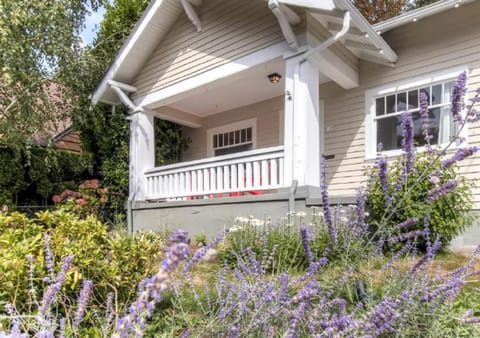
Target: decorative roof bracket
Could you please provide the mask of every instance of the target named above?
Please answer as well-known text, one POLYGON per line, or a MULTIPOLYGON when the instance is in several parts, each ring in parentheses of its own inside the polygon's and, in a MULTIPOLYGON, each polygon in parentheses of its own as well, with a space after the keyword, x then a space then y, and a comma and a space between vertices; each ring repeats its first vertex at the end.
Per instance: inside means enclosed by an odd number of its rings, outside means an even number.
POLYGON ((282 4, 280 4, 278 0, 269 0, 268 5, 270 9, 277 19, 285 39, 291 48, 298 50, 299 47, 298 42, 291 26, 293 24, 298 24, 300 21, 300 17, 293 11, 286 6, 282 4))
POLYGON ((196 28, 199 33, 202 29, 200 20, 198 16, 193 8, 192 4, 196 6, 197 6, 201 5, 202 1, 203 0, 180 0, 181 3, 185 11, 187 16, 196 28))
POLYGON ((344 36, 349 30, 350 28, 351 16, 349 11, 345 11, 344 14, 343 20, 342 29, 334 35, 333 35, 318 45, 308 50, 304 55, 301 62, 303 62, 308 58, 314 54, 320 52, 324 50, 344 36))

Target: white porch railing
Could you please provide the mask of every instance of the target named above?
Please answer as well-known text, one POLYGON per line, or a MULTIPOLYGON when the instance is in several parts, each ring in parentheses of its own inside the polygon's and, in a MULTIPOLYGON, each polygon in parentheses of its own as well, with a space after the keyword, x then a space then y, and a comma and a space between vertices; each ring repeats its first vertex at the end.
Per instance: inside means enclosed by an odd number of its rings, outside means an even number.
POLYGON ((208 195, 228 193, 221 196, 235 196, 237 192, 273 189, 284 186, 284 153, 283 146, 278 146, 245 152, 164 166, 145 171, 147 182, 147 199, 187 198, 204 195, 208 195))

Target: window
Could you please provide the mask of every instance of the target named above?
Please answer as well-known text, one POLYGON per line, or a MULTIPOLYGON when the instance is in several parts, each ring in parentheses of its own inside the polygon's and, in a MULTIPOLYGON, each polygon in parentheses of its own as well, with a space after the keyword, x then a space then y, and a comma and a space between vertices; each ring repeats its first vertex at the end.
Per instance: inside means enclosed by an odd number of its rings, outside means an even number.
POLYGON ((256 119, 251 119, 208 130, 207 135, 208 156, 218 156, 251 150, 255 148, 255 139, 256 119))
POLYGON ((407 83, 373 90, 367 92, 366 151, 367 158, 375 158, 377 145, 381 142, 386 155, 397 155, 402 147, 401 143, 402 139, 401 119, 404 112, 411 111, 414 123, 414 140, 417 146, 424 146, 426 142, 423 134, 422 119, 419 113, 420 108, 419 101, 421 93, 425 93, 428 99, 429 117, 430 126, 429 133, 432 137, 430 141, 431 145, 440 145, 448 143, 458 130, 451 115, 451 96, 457 77, 461 70, 442 75, 430 76, 407 83))

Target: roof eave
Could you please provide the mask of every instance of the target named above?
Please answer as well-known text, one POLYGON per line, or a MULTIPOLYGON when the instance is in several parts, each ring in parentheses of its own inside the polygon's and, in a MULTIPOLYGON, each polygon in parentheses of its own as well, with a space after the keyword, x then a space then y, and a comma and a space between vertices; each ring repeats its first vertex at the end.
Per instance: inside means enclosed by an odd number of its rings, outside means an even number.
POLYGON ((381 22, 373 25, 374 30, 379 34, 383 33, 390 30, 410 23, 415 22, 420 19, 440 13, 444 11, 453 9, 460 5, 464 5, 472 2, 475 0, 442 0, 426 6, 407 12, 403 14, 381 22))
POLYGON ((397 61, 398 57, 397 55, 383 38, 377 34, 376 30, 372 26, 363 16, 353 4, 350 0, 334 0, 338 3, 344 6, 351 13, 352 19, 360 29, 366 33, 376 47, 379 48, 383 56, 388 62, 393 63, 397 61))
MULTIPOLYGON (((95 105, 100 102, 105 102, 110 104, 117 102, 105 101, 102 98, 109 86, 109 81, 115 79, 115 76, 121 67, 129 53, 135 48, 135 44, 138 43, 139 39, 154 16, 157 10, 165 0, 159 0, 157 1, 152 1, 146 9, 130 34, 122 46, 111 64, 102 80, 93 93, 91 99, 92 104, 95 105)), ((117 103, 120 103, 119 99, 117 103)))

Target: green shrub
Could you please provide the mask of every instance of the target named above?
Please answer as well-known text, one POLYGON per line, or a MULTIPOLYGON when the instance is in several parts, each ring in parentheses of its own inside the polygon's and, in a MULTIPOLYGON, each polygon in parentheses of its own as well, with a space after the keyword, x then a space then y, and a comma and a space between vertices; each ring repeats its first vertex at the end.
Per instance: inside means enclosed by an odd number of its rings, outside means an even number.
POLYGON ((120 308, 134 297, 140 280, 152 272, 163 247, 164 237, 153 233, 140 233, 133 237, 123 232, 108 233, 106 224, 100 222, 93 216, 83 219, 72 213, 59 210, 39 213, 32 219, 20 213, 0 214, 0 277, 2 284, 0 291, 0 309, 7 302, 13 303, 20 312, 28 304, 29 276, 30 266, 26 255, 34 255, 33 276, 34 287, 39 294, 45 286, 41 278, 48 273, 45 262, 44 234, 48 233, 50 237, 50 245, 57 271, 60 267, 62 256, 75 255, 73 267, 68 273, 68 278, 65 284, 67 296, 77 297, 73 292, 84 279, 92 280, 95 286, 93 297, 96 303, 103 306, 110 292, 114 292, 117 304, 120 308))
MULTIPOLYGON (((472 196, 470 190, 473 184, 462 176, 457 175, 458 167, 453 165, 447 168, 442 167, 442 162, 436 151, 427 151, 416 155, 412 170, 408 175, 403 185, 398 190, 397 186, 404 164, 404 158, 399 158, 390 163, 387 174, 389 184, 387 194, 383 192, 378 172, 380 168, 376 168, 369 174, 373 178, 367 203, 367 209, 369 213, 368 221, 375 231, 381 226, 391 230, 400 223, 412 218, 418 218, 418 223, 404 231, 423 230, 425 226, 424 218, 428 216, 432 242, 439 234, 444 248, 455 237, 464 231, 466 227, 472 224, 473 217, 470 212, 472 208, 472 196), (458 184, 457 188, 436 201, 426 202, 429 191, 451 180, 456 180, 458 184), (431 179, 434 176, 438 179, 438 183, 431 179), (390 196, 391 200, 385 197, 390 196)), ((418 245, 420 249, 425 249, 425 241, 419 241, 418 245)))

